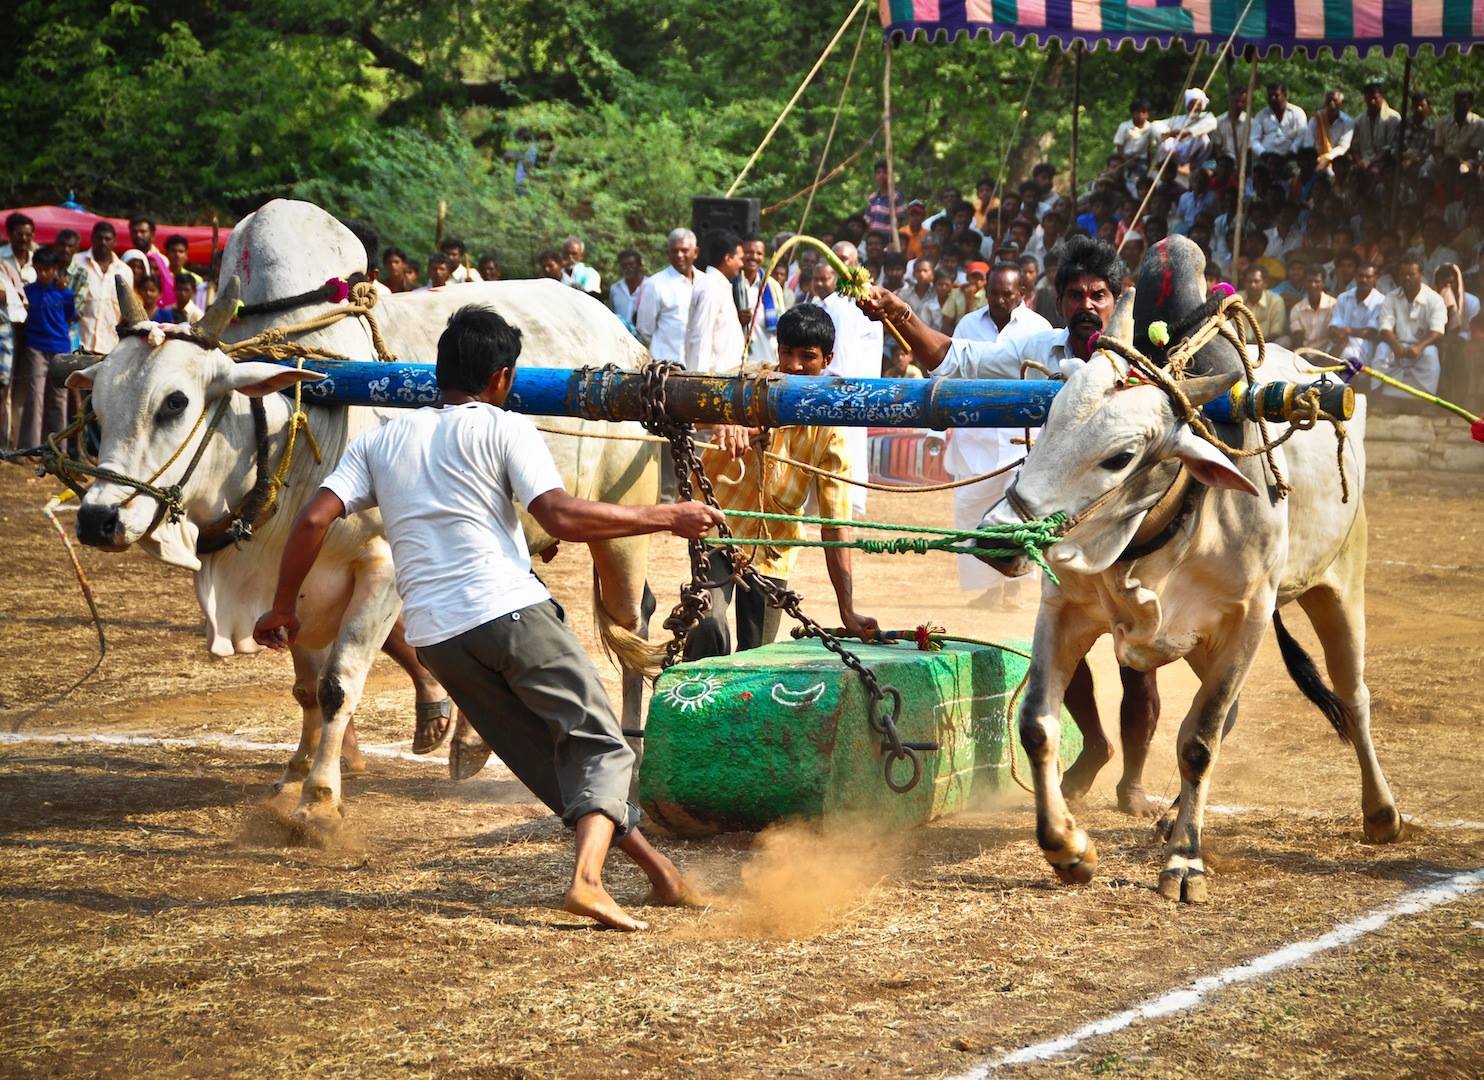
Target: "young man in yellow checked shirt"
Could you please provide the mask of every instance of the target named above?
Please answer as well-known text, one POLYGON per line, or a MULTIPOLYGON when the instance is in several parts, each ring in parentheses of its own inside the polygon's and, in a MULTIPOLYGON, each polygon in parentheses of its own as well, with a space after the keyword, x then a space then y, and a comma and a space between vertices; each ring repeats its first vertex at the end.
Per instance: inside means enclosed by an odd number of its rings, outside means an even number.
MULTIPOLYGON (((764 447, 759 429, 726 424, 713 429, 712 436, 720 449, 705 451, 701 462, 723 510, 746 510, 847 520, 851 513, 851 495, 843 481, 807 471, 767 456, 763 449, 841 477, 849 474, 848 453, 842 428, 804 425, 773 429, 764 447)), ((818 376, 831 361, 835 340, 834 322, 821 306, 799 305, 782 314, 777 325, 778 370, 784 374, 818 376)), ((767 542, 805 538, 803 523, 731 517, 730 524, 740 546, 760 574, 785 587, 800 549, 772 546, 767 542)), ((732 652, 727 616, 736 585, 730 582, 711 591, 711 611, 689 636, 685 657, 689 660, 732 652)), ((755 648, 774 640, 782 612, 769 605, 758 589, 736 591, 737 651, 755 648)), ((877 621, 854 611, 850 548, 826 548, 823 552, 845 629, 854 635, 869 636, 878 629, 877 621)), ((713 581, 721 581, 733 572, 724 554, 712 552, 709 571, 713 581)), ((849 540, 849 528, 823 525, 821 535, 824 540, 849 540)))

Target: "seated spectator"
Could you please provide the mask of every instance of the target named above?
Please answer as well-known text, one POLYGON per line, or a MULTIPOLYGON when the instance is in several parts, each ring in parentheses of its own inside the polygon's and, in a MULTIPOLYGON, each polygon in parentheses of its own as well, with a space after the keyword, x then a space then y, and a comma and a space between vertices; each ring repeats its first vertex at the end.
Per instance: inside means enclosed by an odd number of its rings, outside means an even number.
POLYGON ((898 294, 911 308, 915 316, 932 329, 942 331, 943 317, 937 291, 934 287, 935 267, 929 257, 923 256, 916 260, 911 271, 911 281, 898 290, 898 294))
MULTIPOLYGON (((1283 281, 1275 285, 1271 291, 1281 299, 1290 311, 1304 295, 1303 283, 1306 281, 1309 267, 1309 257, 1303 250, 1293 250, 1284 257, 1285 277, 1283 281)), ((1324 274, 1322 266, 1316 266, 1322 278, 1324 274)))
POLYGON ((961 290, 956 286, 953 273, 945 268, 940 268, 935 272, 934 287, 937 295, 942 323, 940 330, 946 335, 951 335, 958 322, 967 312, 967 307, 961 290))
POLYGON ((1357 168, 1377 173, 1389 164, 1399 148, 1400 114, 1386 102, 1384 84, 1379 80, 1371 80, 1364 85, 1363 93, 1366 109, 1356 120, 1352 144, 1351 156, 1357 168))
POLYGON ((1212 134, 1212 152, 1217 162, 1216 187, 1222 190, 1235 183, 1236 162, 1243 135, 1243 127, 1246 122, 1247 94, 1245 88, 1238 87, 1229 94, 1229 110, 1216 117, 1216 129, 1212 134), (1230 169, 1223 169, 1223 162, 1230 162, 1230 169))
MULTIPOLYGON (((1022 255, 1017 262, 1021 280, 1022 304, 1034 311, 1034 302, 1033 293, 1040 275, 1040 267, 1038 262, 1032 255, 1022 255)), ((1137 267, 1137 261, 1130 261, 1126 265, 1137 267)))
POLYGON ((1039 218, 1054 208, 1059 200, 1054 189, 1056 167, 1049 162, 1041 161, 1034 166, 1031 174, 1040 191, 1040 202, 1033 207, 1023 205, 1021 209, 1027 216, 1039 218))
POLYGON ((905 288, 906 280, 907 257, 902 251, 890 251, 885 253, 882 260, 882 276, 881 285, 894 293, 898 293, 905 288))
POLYGON ((1053 210, 1041 217, 1039 226, 1033 233, 1024 249, 1024 253, 1037 259, 1044 273, 1047 253, 1058 243, 1065 231, 1068 220, 1066 214, 1058 210, 1053 210))
POLYGON ((1193 167, 1190 174, 1191 188, 1181 195, 1177 203, 1175 231, 1181 234, 1187 234, 1201 213, 1215 214, 1220 208, 1220 199, 1210 188, 1211 175, 1204 167, 1193 167))
POLYGON ((1288 333, 1280 342, 1290 348, 1306 347, 1324 350, 1328 337, 1328 330, 1336 303, 1336 298, 1325 291, 1325 278, 1322 268, 1315 268, 1307 272, 1305 296, 1288 311, 1288 333))
POLYGON ((1440 356, 1441 367, 1440 394, 1451 401, 1472 399, 1478 356, 1471 330, 1480 317, 1481 306, 1479 297, 1465 290, 1462 271, 1456 264, 1446 264, 1438 269, 1433 280, 1434 288, 1442 298, 1447 318, 1440 356))
POLYGON ((1343 358, 1369 365, 1380 337, 1380 315, 1387 296, 1376 287, 1377 269, 1373 263, 1365 262, 1357 268, 1354 287, 1337 297, 1327 332, 1329 351, 1343 358))
POLYGON ((953 249, 956 253, 961 264, 966 266, 968 262, 981 260, 985 238, 971 229, 966 229, 955 235, 953 242, 953 249))
POLYGON ((476 267, 479 279, 488 282, 499 281, 502 277, 502 271, 495 255, 491 253, 485 253, 479 257, 476 267))
POLYGON ((884 271, 884 257, 889 244, 889 233, 873 229, 867 233, 864 243, 862 264, 871 274, 873 282, 881 285, 884 271))
POLYGON ((942 250, 934 235, 930 233, 923 238, 920 253, 917 259, 910 259, 907 268, 907 273, 909 280, 913 277, 918 259, 926 259, 936 268, 941 260, 942 250))
POLYGON ((1289 102, 1286 85, 1278 80, 1267 85, 1268 107, 1255 115, 1251 127, 1250 152, 1257 155, 1273 155, 1282 158, 1293 154, 1303 142, 1308 127, 1308 117, 1302 109, 1289 102))
MULTIPOLYGON (((1380 338, 1370 366, 1412 386, 1433 394, 1437 392, 1440 373, 1439 345, 1447 325, 1447 313, 1442 297, 1425 283, 1421 260, 1407 254, 1398 261, 1396 268, 1401 288, 1387 298, 1379 319, 1380 338)), ((1381 383, 1376 389, 1382 400, 1410 408, 1414 398, 1381 383)))
POLYGON ((1443 173, 1475 172, 1484 151, 1484 119, 1473 112, 1474 92, 1468 89, 1457 89, 1453 96, 1453 108, 1451 114, 1437 121, 1435 131, 1435 155, 1443 173))
MULTIPOLYGON (((976 195, 973 205, 972 225, 983 234, 990 227, 986 216, 998 208, 998 200, 995 195, 997 185, 994 179, 984 176, 976 183, 976 195)), ((927 220, 927 227, 931 228, 931 220, 927 220)))
POLYGON ((1146 245, 1143 235, 1136 231, 1128 231, 1124 237, 1120 253, 1126 265, 1135 270, 1143 260, 1146 249, 1146 245))
POLYGON ((1149 162, 1155 131, 1150 119, 1151 107, 1147 97, 1138 97, 1131 102, 1129 119, 1121 122, 1114 135, 1113 146, 1124 159, 1126 170, 1136 176, 1144 175, 1148 172, 1149 162))
POLYGON ((1210 100, 1202 90, 1192 88, 1184 91, 1184 112, 1161 121, 1157 125, 1155 135, 1159 141, 1159 154, 1163 157, 1173 156, 1177 166, 1203 161, 1211 155, 1211 135, 1216 131, 1216 118, 1206 110, 1210 100))
POLYGON ((421 291, 442 288, 451 282, 455 268, 449 255, 441 251, 429 255, 427 262, 427 283, 421 291))
POLYGON ((1435 138, 1435 125, 1429 97, 1425 92, 1418 91, 1411 94, 1411 109, 1402 143, 1402 169, 1404 173, 1414 177, 1426 178, 1432 175, 1435 138))
POLYGON ((1432 280, 1443 265, 1459 263, 1460 259, 1458 253, 1444 243, 1447 228, 1441 217, 1431 214, 1423 220, 1421 228, 1422 243, 1409 250, 1407 254, 1418 259, 1421 263, 1426 280, 1432 280))
POLYGON ((1355 120, 1340 109, 1344 99, 1343 91, 1332 89, 1326 93, 1323 106, 1308 120, 1302 145, 1315 151, 1317 172, 1333 175, 1335 162, 1349 153, 1355 129, 1355 120))
POLYGON ((1277 341, 1287 332, 1287 312, 1281 300, 1266 289, 1266 275, 1262 267, 1254 262, 1243 269, 1242 276, 1242 299, 1255 318, 1265 341, 1277 341))
POLYGON ((1055 279, 1060 256, 1059 249, 1054 247, 1046 253, 1043 262, 1043 268, 1032 295, 1029 299, 1029 306, 1056 328, 1066 325, 1060 313, 1060 307, 1055 289, 1055 279))

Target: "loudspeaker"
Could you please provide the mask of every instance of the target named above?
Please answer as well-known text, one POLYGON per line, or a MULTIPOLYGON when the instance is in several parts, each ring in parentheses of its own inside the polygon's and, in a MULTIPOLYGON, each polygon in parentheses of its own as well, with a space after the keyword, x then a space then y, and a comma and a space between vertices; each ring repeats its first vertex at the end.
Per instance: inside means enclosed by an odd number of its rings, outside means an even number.
POLYGON ((737 198, 692 196, 692 230, 700 242, 706 233, 715 230, 730 230, 740 237, 760 231, 760 204, 757 198, 737 198))

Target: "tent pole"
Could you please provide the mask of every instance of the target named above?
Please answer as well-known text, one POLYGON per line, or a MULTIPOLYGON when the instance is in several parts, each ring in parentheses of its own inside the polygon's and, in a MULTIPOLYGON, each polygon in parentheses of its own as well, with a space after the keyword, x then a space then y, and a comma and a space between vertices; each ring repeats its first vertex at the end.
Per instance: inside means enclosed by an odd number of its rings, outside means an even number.
POLYGON ((890 237, 890 251, 901 251, 901 239, 896 208, 896 194, 892 134, 892 105, 891 90, 892 46, 889 41, 885 49, 883 77, 883 112, 884 146, 887 169, 887 191, 889 206, 891 232, 890 237))
MULTIPOLYGON (((1235 247, 1232 253, 1231 266, 1227 267, 1229 275, 1234 276, 1242 245, 1246 202, 1245 186, 1252 119, 1254 115, 1253 102, 1258 64, 1258 56, 1255 48, 1248 46, 1247 55, 1250 65, 1247 87, 1248 104, 1244 113, 1239 150, 1238 175, 1238 198, 1233 242, 1235 247)), ((1240 288, 1240 282, 1232 281, 1233 285, 1240 288)))
POLYGON ((1073 87, 1073 114, 1072 121, 1069 177, 1073 222, 1075 223, 1078 204, 1077 171, 1081 95, 1080 91, 1083 51, 1083 42, 1079 39, 1074 44, 1073 87))
POLYGON ((1406 49, 1401 101, 1402 107, 1398 138, 1399 142, 1394 155, 1393 178, 1389 203, 1388 226, 1395 229, 1399 200, 1399 196, 1402 178, 1402 160, 1410 114, 1410 101, 1411 57, 1410 49, 1406 49))

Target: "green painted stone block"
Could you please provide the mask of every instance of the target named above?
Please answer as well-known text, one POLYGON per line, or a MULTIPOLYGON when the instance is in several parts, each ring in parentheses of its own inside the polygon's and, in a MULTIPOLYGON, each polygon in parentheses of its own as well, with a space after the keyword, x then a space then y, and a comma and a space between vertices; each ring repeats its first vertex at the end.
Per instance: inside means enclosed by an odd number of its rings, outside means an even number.
MULTIPOLYGON (((676 834, 759 829, 786 818, 815 818, 862 813, 887 823, 918 824, 965 808, 972 796, 1006 789, 1013 784, 1007 751, 1010 744, 1005 711, 1028 665, 1025 657, 996 647, 949 642, 938 652, 922 652, 909 645, 851 645, 883 685, 895 686, 903 700, 897 726, 903 742, 937 742, 940 750, 920 752, 923 778, 909 793, 897 794, 885 784, 881 736, 868 725, 867 693, 859 678, 815 640, 781 642, 740 654, 677 665, 658 678, 649 708, 640 778, 640 800, 647 814, 676 834)), ((1060 744, 1062 763, 1068 765, 1082 748, 1079 733, 1064 712, 1060 744)), ((1029 778, 1028 766, 1015 740, 1021 777, 1029 778)), ((911 768, 899 761, 895 776, 905 782, 911 768)))

